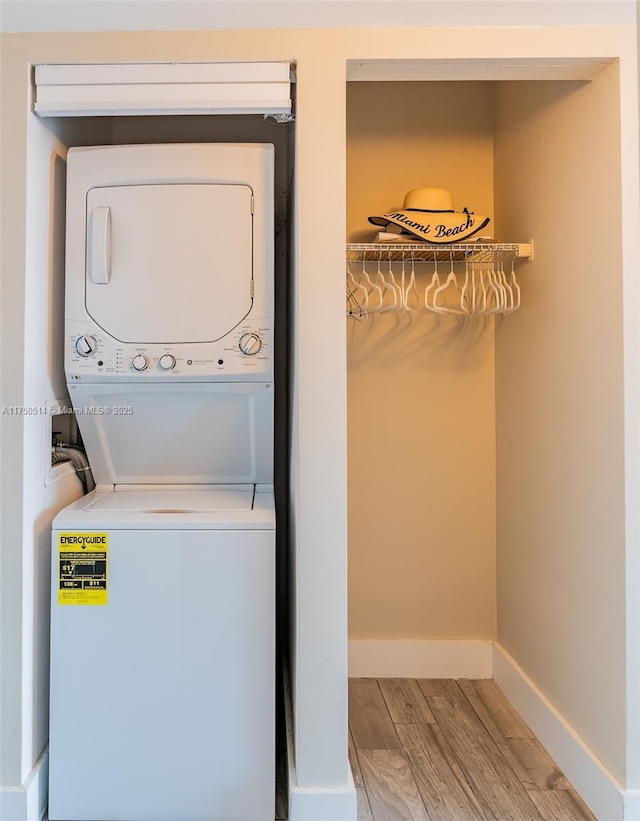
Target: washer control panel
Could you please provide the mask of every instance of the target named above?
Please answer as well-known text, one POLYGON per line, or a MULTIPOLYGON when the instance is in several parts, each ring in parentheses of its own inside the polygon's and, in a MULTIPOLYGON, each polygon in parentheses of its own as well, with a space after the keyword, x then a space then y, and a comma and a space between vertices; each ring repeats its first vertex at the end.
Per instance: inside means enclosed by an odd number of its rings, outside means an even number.
POLYGON ((246 320, 223 339, 216 342, 167 344, 154 343, 150 344, 122 343, 112 338, 93 323, 85 321, 66 320, 65 367, 68 381, 106 381, 113 378, 157 381, 169 378, 178 381, 201 381, 219 378, 262 381, 271 379, 273 370, 272 353, 272 324, 270 320, 246 320))

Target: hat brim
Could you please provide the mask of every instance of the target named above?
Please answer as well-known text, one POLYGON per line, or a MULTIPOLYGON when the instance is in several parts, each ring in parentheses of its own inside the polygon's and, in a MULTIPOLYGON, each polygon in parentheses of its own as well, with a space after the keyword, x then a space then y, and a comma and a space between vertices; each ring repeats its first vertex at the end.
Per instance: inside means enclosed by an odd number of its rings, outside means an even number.
POLYGON ((445 244, 459 241, 469 238, 484 228, 490 221, 490 217, 464 212, 460 213, 452 212, 431 212, 411 210, 405 210, 379 216, 372 216, 368 218, 369 222, 374 225, 383 227, 392 224, 399 226, 402 230, 428 243, 435 244, 445 244))

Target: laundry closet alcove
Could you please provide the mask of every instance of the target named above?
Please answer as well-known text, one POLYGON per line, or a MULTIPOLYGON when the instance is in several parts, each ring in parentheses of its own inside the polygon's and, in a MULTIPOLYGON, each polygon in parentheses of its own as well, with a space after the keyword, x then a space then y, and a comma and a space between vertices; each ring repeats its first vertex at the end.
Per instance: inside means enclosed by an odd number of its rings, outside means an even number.
MULTIPOLYGON (((377 229, 367 219, 399 208, 409 190, 430 185, 452 191, 457 212, 466 208, 492 218, 484 231, 500 242, 535 242, 534 260, 517 264, 522 306, 510 315, 466 317, 396 311, 348 320, 349 612, 350 676, 495 677, 503 685, 513 659, 613 774, 622 779, 626 764, 618 736, 625 722, 624 573, 624 481, 619 87, 617 64, 597 64, 571 75, 533 69, 520 75, 488 64, 481 69, 454 62, 372 62, 349 63, 347 90, 347 243, 372 242, 377 229)), ((423 296, 428 275, 418 274, 418 292, 423 296)))
MULTIPOLYGON (((264 651, 273 661, 273 670, 267 672, 265 684, 257 683, 266 698, 263 712, 275 737, 276 709, 278 713, 278 748, 282 747, 283 726, 280 663, 286 629, 286 523, 287 513, 285 501, 288 492, 287 435, 287 333, 286 326, 288 278, 287 261, 287 198, 292 176, 291 161, 293 127, 291 114, 290 65, 282 62, 234 64, 228 63, 111 64, 71 65, 55 64, 39 65, 34 69, 33 110, 29 110, 27 147, 31 188, 39 194, 34 198, 28 232, 31 253, 40 267, 32 266, 40 277, 50 256, 50 276, 45 288, 35 275, 28 278, 27 297, 31 314, 41 319, 38 328, 38 343, 50 356, 37 359, 38 365, 29 376, 29 390, 43 391, 50 402, 54 396, 60 406, 68 404, 68 395, 64 380, 63 351, 68 335, 63 324, 63 309, 65 286, 65 193, 68 203, 73 198, 65 184, 68 150, 77 147, 104 146, 108 152, 112 147, 127 146, 134 152, 149 148, 151 154, 156 144, 164 145, 168 156, 175 152, 173 142, 185 158, 190 158, 206 145, 220 143, 258 144, 259 149, 274 154, 275 181, 265 198, 269 214, 274 216, 268 232, 268 247, 265 254, 276 275, 266 287, 278 318, 278 326, 273 335, 273 361, 275 373, 275 391, 277 408, 275 412, 276 446, 269 430, 266 437, 243 434, 243 440, 251 447, 259 442, 270 460, 275 454, 274 474, 268 479, 272 491, 276 484, 283 527, 278 535, 276 570, 268 574, 268 583, 273 591, 277 588, 276 615, 272 606, 268 606, 268 617, 262 623, 269 624, 277 615, 276 640, 268 635, 261 643, 264 651), (50 219, 52 223, 51 247, 43 248, 46 232, 34 230, 35 223, 47 226, 50 219), (217 113, 230 114, 235 116, 210 116, 217 113), (260 144, 268 144, 267 150, 260 144)), ((273 811, 276 769, 282 773, 286 767, 283 761, 274 767, 275 740, 269 736, 264 743, 268 753, 262 757, 264 782, 267 787, 260 800, 260 806, 247 809, 239 806, 240 798, 236 799, 229 793, 228 784, 223 784, 220 791, 230 795, 228 807, 219 796, 210 801, 208 806, 200 806, 194 811, 188 810, 186 793, 192 794, 195 784, 181 789, 177 786, 179 778, 164 783, 185 813, 201 812, 229 817, 239 813, 267 816, 273 811)), ((67 817, 65 813, 78 813, 84 817, 99 817, 114 810, 105 810, 95 790, 87 793, 88 809, 69 809, 62 801, 80 799, 82 790, 67 792, 62 783, 70 768, 65 769, 65 756, 59 752, 67 741, 60 742, 66 731, 57 695, 60 690, 57 685, 51 688, 53 694, 51 727, 61 726, 63 731, 56 736, 52 730, 50 779, 54 801, 49 806, 49 817, 67 817)), ((40 640, 46 648, 46 664, 36 671, 36 685, 39 695, 36 708, 44 718, 39 724, 38 735, 33 741, 34 747, 46 745, 48 734, 48 702, 49 623, 40 640)), ((155 405, 166 407, 167 415, 164 434, 192 464, 182 437, 185 431, 194 432, 194 415, 186 422, 169 402, 155 405)), ((29 421, 30 440, 48 457, 51 449, 52 422, 50 418, 42 416, 29 421)), ((249 196, 247 185, 242 193, 246 196, 245 225, 257 225, 258 186, 254 183, 249 196)), ((252 307, 259 294, 254 281, 258 269, 250 255, 246 270, 250 273, 243 296, 252 307)), ((173 284, 177 292, 182 285, 178 263, 169 272, 168 282, 161 283, 159 276, 153 284, 158 292, 167 293, 173 284)), ((238 736, 238 723, 225 734, 220 726, 215 727, 219 737, 216 749, 229 762, 229 750, 224 745, 238 736)), ((140 305, 131 309, 132 299, 120 297, 121 309, 118 316, 132 322, 140 315, 140 305)), ((123 802, 125 816, 136 813, 135 799, 125 791, 112 790, 110 795, 123 802)), ((206 190, 202 184, 203 172, 191 169, 181 171, 192 185, 192 192, 200 194, 206 190)), ((201 436, 199 453, 207 463, 222 464, 222 460, 213 456, 211 446, 201 436)), ((39 601, 48 601, 46 571, 42 570, 37 579, 39 601)), ((37 536, 42 542, 42 564, 47 562, 50 552, 46 546, 46 522, 43 518, 38 524, 43 532, 37 536)), ((224 426, 216 424, 210 409, 199 416, 206 429, 212 432, 224 426)), ((106 733, 101 734, 95 729, 90 741, 102 746, 105 763, 108 757, 106 733)), ((166 521, 174 515, 188 515, 188 510, 181 510, 179 505, 170 504, 166 510, 148 511, 153 513, 166 513, 166 521)), ((224 677, 222 666, 223 653, 212 653, 207 657, 216 668, 216 675, 224 677)), ((197 216, 202 222, 201 236, 205 236, 207 215, 212 209, 209 203, 200 207, 197 216)), ((153 720, 154 732, 162 725, 164 734, 171 721, 159 711, 153 720)), ((211 328, 215 306, 203 304, 204 327, 211 328)), ((51 655, 54 673, 70 669, 54 651, 51 655)), ((212 752, 198 757, 193 744, 189 743, 192 757, 200 759, 203 767, 211 767, 212 752)), ((161 797, 159 810, 152 809, 148 799, 145 812, 152 814, 173 812, 161 797)), ((227 236, 227 253, 239 256, 236 239, 227 236)), ((243 254, 258 246, 251 228, 249 241, 244 240, 243 254)), ((142 449, 139 441, 123 449, 137 458, 142 449)), ((152 378, 162 365, 145 356, 143 369, 155 367, 152 378)), ((238 592, 237 600, 254 607, 256 599, 238 592)), ((103 660, 102 681, 106 680, 109 667, 103 645, 103 660)), ((226 608, 225 634, 230 636, 231 610, 226 608)), ((183 252, 184 263, 200 274, 208 268, 197 269, 183 252)), ((136 241, 130 237, 120 244, 130 252, 136 241)), ((206 732, 203 723, 198 732, 208 745, 212 743, 206 732)), ((206 478, 195 476, 192 481, 197 485, 207 486, 206 478)), ((147 610, 139 598, 136 602, 136 615, 147 610)), ((206 626, 205 620, 199 620, 202 628, 209 631, 209 648, 213 625, 206 626)), ((227 351, 217 362, 218 366, 230 361, 230 355, 227 351)), ((166 447, 152 463, 160 464, 167 454, 166 447)), ((229 184, 235 186, 242 173, 241 166, 229 184)), ((246 418, 256 419, 255 405, 251 405, 246 418)), ((184 319, 194 322, 189 309, 183 306, 184 319)), ((134 175, 132 170, 123 170, 117 180, 128 179, 127 174, 134 175)), ((195 380, 187 373, 184 383, 188 388, 195 380)), ((91 463, 94 472, 98 477, 99 458, 91 463)), ((144 653, 134 654, 150 669, 144 653)), ((242 756, 242 772, 248 773, 246 756, 242 756)), ((233 692, 239 692, 240 681, 232 682, 233 692)), ((71 253, 67 244, 66 261, 69 270, 71 253)), ((143 295, 147 309, 152 302, 147 293, 143 295)), ((125 766, 125 779, 136 768, 125 766)), ((184 331, 180 331, 176 339, 178 343, 184 341, 184 331)), ((207 699, 212 703, 216 698, 209 688, 207 699)), ((201 287, 204 303, 212 300, 201 287)), ((109 775, 102 782, 109 794, 109 775)), ((109 234, 105 224, 104 241, 106 247, 109 234)), ((96 367, 103 367, 102 357, 97 357, 96 367)), ((255 772, 249 776, 251 785, 256 782, 255 772)), ((78 746, 71 740, 68 744, 77 752, 78 746)), ((110 709, 118 709, 116 696, 110 709)), ((257 750, 255 732, 251 748, 257 750)), ((255 575, 257 564, 253 563, 250 572, 255 575)), ((174 740, 167 743, 179 748, 180 744, 174 740)), ((145 783, 144 777, 138 777, 138 786, 145 783)), ((45 462, 39 459, 36 466, 41 469, 45 462)), ((246 156, 238 165, 247 167, 246 156)), ((120 225, 120 239, 124 234, 122 221, 120 225)), ((245 463, 253 466, 253 455, 245 463)), ((189 765, 191 774, 195 773, 193 762, 189 765)), ((156 423, 149 421, 148 430, 152 429, 156 423)), ((135 743, 130 740, 129 749, 135 749, 135 743)), ((153 637, 163 635, 159 628, 153 637)), ((84 428, 85 446, 89 442, 84 428)), ((83 248, 78 258, 84 261, 83 248)), ((135 638, 136 632, 132 628, 129 633, 135 638)), ((190 358, 185 364, 190 366, 194 363, 190 358)), ((130 625, 136 624, 136 618, 131 618, 130 625)), ((136 681, 130 667, 128 674, 136 681)), ((183 720, 183 726, 188 727, 190 722, 183 720)), ((179 389, 177 394, 180 400, 183 394, 179 389)), ((41 479, 36 474, 34 485, 41 479)), ((84 745, 89 750, 89 737, 84 745)), ((211 231, 215 243, 220 242, 211 231)), ((178 549, 185 548, 184 539, 178 549)), ((67 236, 72 233, 68 223, 67 236)), ((63 504, 73 500, 65 497, 63 504)), ((231 276, 233 271, 227 270, 226 275, 231 276)), ((167 526, 163 521, 158 529, 167 526)), ((146 756, 147 764, 153 756, 146 756)), ((192 223, 198 222, 193 214, 192 223)), ((106 355, 107 367, 111 364, 106 355)), ((75 266, 79 271, 83 264, 75 266)), ((105 764, 104 773, 110 766, 105 764)), ((67 292, 69 278, 67 269, 67 292)))

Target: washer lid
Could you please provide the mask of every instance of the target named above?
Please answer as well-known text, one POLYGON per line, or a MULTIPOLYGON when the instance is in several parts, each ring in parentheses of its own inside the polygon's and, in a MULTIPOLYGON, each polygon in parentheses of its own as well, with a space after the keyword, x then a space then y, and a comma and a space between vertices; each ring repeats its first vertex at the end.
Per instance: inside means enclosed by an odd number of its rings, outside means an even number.
POLYGON ((224 337, 247 316, 253 304, 253 240, 252 189, 244 184, 183 184, 178 183, 93 187, 87 193, 85 308, 99 326, 116 340, 129 343, 182 343, 211 342, 224 337))
POLYGON ((273 482, 273 391, 271 383, 238 383, 226 382, 126 384, 106 381, 101 383, 71 382, 68 387, 95 482, 99 484, 132 485, 240 485, 273 482))
POLYGON ((99 486, 88 495, 77 500, 66 507, 55 518, 52 526, 54 531, 85 532, 137 531, 162 529, 188 532, 193 530, 228 531, 273 531, 275 527, 274 489, 269 485, 255 486, 255 495, 251 485, 233 486, 203 486, 199 489, 150 486, 138 488, 116 489, 99 486))
POLYGON ((126 490, 107 493, 99 496, 84 506, 84 511, 99 512, 127 512, 159 514, 228 512, 250 511, 253 507, 254 487, 247 486, 242 489, 180 489, 126 490))

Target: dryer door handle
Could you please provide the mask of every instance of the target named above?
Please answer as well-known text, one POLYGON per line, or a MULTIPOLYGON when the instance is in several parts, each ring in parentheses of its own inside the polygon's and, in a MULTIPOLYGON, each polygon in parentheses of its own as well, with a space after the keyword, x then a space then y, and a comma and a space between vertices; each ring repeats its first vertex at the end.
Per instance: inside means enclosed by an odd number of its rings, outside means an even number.
POLYGON ((108 284, 110 275, 110 209, 107 205, 94 208, 91 212, 89 226, 87 247, 88 251, 88 268, 89 280, 94 284, 108 284))

